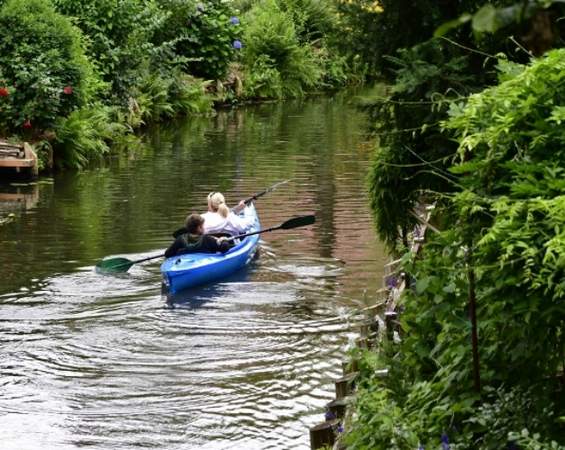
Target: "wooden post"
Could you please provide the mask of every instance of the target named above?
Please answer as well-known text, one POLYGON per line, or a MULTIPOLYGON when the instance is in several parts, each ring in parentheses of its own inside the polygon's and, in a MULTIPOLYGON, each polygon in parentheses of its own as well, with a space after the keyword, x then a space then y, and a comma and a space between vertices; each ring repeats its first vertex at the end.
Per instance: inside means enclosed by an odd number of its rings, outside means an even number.
POLYGON ((38 161, 36 153, 33 150, 29 143, 25 142, 23 144, 24 154, 24 158, 29 160, 32 161, 32 165, 30 168, 30 174, 32 178, 36 178, 38 175, 38 161))
POLYGON ((479 353, 478 350, 478 335, 477 328, 476 305, 475 278, 474 271, 469 263, 470 263, 472 256, 470 249, 467 254, 468 279, 469 283, 468 299, 469 303, 469 312, 471 323, 471 340, 472 346, 473 368, 474 389, 480 394, 481 390, 479 353))
POLYGON ((352 372, 337 380, 335 382, 336 399, 341 399, 346 397, 353 392, 354 386, 354 379, 358 376, 358 372, 352 372))
POLYGON ((358 367, 358 361, 357 359, 353 359, 349 361, 342 361, 342 368, 343 374, 344 376, 350 373, 354 372, 358 372, 359 368, 358 367))
POLYGON ((397 313, 394 311, 389 311, 385 312, 385 325, 388 339, 392 341, 394 336, 394 333, 396 325, 397 313))
POLYGON ((345 397, 347 398, 336 399, 326 405, 327 409, 337 418, 339 419, 344 418, 347 407, 350 402, 349 397, 345 397))
POLYGON ((333 446, 335 442, 335 430, 339 423, 337 420, 335 420, 324 422, 310 428, 310 441, 311 449, 314 450, 319 449, 325 446, 333 446))
POLYGON ((365 337, 360 337, 355 340, 355 343, 358 348, 366 349, 370 348, 369 347, 368 339, 365 337))

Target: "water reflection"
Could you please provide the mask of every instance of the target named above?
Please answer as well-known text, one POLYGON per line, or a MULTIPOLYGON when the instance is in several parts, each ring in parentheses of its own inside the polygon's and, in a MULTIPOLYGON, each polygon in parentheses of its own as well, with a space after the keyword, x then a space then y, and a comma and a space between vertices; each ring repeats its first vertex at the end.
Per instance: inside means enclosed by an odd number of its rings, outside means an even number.
POLYGON ((365 138, 363 116, 347 104, 347 97, 333 97, 223 111, 211 119, 183 121, 149 130, 144 151, 117 156, 104 167, 78 174, 64 173, 49 183, 29 187, 36 199, 17 209, 14 220, 0 226, 0 365, 2 393, 0 400, 1 449, 42 448, 73 449, 86 446, 96 449, 170 448, 175 449, 308 449, 307 427, 320 419, 323 407, 333 396, 332 378, 340 376, 340 360, 358 319, 354 313, 366 290, 368 303, 379 286, 384 255, 375 239, 363 187, 370 147, 365 138), (172 231, 179 227, 188 212, 205 210, 207 192, 220 189, 232 203, 288 177, 294 181, 258 200, 257 206, 263 226, 277 225, 296 214, 316 213, 318 220, 314 226, 263 235, 260 258, 245 271, 217 284, 183 293, 166 303, 160 289, 159 260, 134 265, 126 276, 100 276, 92 268, 103 256, 124 255, 134 260, 155 254, 170 243, 172 231))

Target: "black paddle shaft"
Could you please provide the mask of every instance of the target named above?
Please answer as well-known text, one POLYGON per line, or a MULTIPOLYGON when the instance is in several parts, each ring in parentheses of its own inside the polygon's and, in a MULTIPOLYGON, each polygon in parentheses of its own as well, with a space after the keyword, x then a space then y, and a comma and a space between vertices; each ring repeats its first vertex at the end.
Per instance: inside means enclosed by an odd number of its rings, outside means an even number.
POLYGON ((307 215, 293 218, 288 220, 281 224, 281 225, 248 233, 243 234, 226 239, 230 241, 237 239, 241 239, 250 236, 260 234, 277 230, 281 229, 286 230, 306 226, 315 223, 315 215, 307 215))
POLYGON ((246 199, 244 201, 245 204, 248 205, 253 201, 258 199, 258 198, 263 196, 268 193, 271 192, 280 186, 287 183, 292 180, 288 179, 290 180, 286 180, 276 183, 268 188, 258 193, 257 193, 246 199))

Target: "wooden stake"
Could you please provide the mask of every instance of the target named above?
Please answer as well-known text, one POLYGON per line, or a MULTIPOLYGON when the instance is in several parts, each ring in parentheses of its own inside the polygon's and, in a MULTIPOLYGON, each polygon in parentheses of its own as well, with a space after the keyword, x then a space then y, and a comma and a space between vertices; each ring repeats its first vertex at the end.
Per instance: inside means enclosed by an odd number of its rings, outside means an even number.
POLYGON ((388 311, 386 312, 385 313, 385 326, 387 334, 388 339, 392 341, 393 340, 396 323, 395 324, 398 314, 394 311, 388 311))
POLYGON ((311 449, 314 450, 319 449, 325 446, 333 446, 335 442, 335 433, 334 429, 338 426, 339 423, 337 420, 335 420, 324 422, 310 428, 310 441, 311 449))
POLYGON ((336 399, 340 399, 344 398, 353 392, 354 386, 354 379, 358 376, 358 372, 352 372, 337 380, 335 382, 336 399))
POLYGON ((468 293, 469 309, 472 331, 471 340, 472 346, 473 368, 474 387, 479 395, 481 391, 480 368, 478 345, 478 336, 477 327, 476 306, 475 277, 474 271, 469 263, 471 261, 472 255, 471 251, 468 251, 467 257, 468 261, 468 273, 469 289, 468 293))
POLYGON ((340 399, 336 399, 331 402, 327 404, 326 408, 334 414, 336 418, 340 419, 345 416, 346 409, 349 403, 348 397, 340 399))

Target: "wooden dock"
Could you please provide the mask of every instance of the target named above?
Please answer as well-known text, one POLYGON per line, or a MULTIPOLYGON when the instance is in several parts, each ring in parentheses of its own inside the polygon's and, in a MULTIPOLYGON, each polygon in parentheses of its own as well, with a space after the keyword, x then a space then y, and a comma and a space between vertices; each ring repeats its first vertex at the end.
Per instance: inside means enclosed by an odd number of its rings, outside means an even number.
POLYGON ((38 161, 37 156, 31 147, 27 142, 20 144, 13 144, 0 140, 0 169, 13 169, 17 175, 24 173, 31 178, 35 178, 38 174, 38 161))

